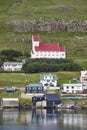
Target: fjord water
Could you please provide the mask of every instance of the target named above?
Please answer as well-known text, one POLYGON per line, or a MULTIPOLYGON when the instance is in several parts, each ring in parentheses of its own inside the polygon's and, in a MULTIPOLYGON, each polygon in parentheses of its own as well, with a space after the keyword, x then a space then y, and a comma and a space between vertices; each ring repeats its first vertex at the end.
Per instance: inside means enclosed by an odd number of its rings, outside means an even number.
POLYGON ((6 110, 0 111, 0 130, 87 130, 87 110, 61 110, 41 109, 25 110, 13 110, 9 109, 11 110, 6 110))

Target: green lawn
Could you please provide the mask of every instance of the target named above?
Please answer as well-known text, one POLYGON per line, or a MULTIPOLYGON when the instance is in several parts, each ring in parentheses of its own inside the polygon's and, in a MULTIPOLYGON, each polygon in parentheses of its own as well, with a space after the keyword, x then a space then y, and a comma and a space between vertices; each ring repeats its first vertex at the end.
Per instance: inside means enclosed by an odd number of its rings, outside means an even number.
MULTIPOLYGON (((31 83, 38 83, 40 80, 40 73, 36 74, 16 74, 12 73, 14 74, 4 73, 6 74, 0 74, 0 87, 14 86, 17 87, 23 87, 31 83)), ((80 72, 57 72, 53 74, 56 74, 59 80, 60 85, 61 84, 65 83, 69 83, 70 80, 74 77, 75 77, 79 78, 80 74, 80 72)))
POLYGON ((20 92, 16 92, 12 93, 2 92, 4 93, 0 93, 0 99, 3 98, 8 98, 6 97, 11 98, 19 98, 20 96, 20 92))
POLYGON ((39 74, 10 74, 6 73, 8 74, 4 73, 6 74, 0 74, 0 84, 1 88, 3 85, 4 87, 9 86, 23 87, 26 85, 30 83, 38 82, 39 80, 39 74))

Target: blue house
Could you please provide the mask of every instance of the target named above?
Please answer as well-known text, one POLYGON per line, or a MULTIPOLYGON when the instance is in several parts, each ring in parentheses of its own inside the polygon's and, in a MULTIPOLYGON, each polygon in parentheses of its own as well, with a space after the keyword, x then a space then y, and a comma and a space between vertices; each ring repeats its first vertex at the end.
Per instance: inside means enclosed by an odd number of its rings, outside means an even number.
POLYGON ((57 95, 59 94, 46 94, 42 96, 36 96, 32 97, 32 104, 35 108, 36 107, 49 108, 58 107, 58 106, 61 102, 61 100, 59 96, 57 95))
POLYGON ((25 93, 28 94, 43 93, 44 93, 44 88, 42 84, 38 83, 34 83, 27 85, 25 88, 25 93))
POLYGON ((51 108, 49 107, 54 107, 58 106, 61 102, 61 100, 59 96, 57 95, 59 94, 45 94, 44 97, 46 101, 46 107, 51 108))

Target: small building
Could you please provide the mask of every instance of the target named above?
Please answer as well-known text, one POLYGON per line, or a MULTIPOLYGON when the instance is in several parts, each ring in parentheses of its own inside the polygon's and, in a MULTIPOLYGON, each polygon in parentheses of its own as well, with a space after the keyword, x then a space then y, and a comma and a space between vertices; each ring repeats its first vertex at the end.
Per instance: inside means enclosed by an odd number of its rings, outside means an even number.
POLYGON ((4 108, 18 108, 19 106, 19 99, 17 98, 2 98, 1 102, 1 106, 4 108))
POLYGON ((44 97, 46 101, 46 107, 50 108, 51 107, 58 107, 58 106, 61 102, 61 100, 59 96, 57 95, 59 94, 45 94, 44 97))
POLYGON ((43 58, 58 59, 62 59, 60 58, 65 59, 66 57, 66 50, 64 46, 61 46, 57 43, 40 43, 40 39, 39 36, 35 35, 33 36, 32 37, 32 47, 31 54, 31 58, 43 58))
POLYGON ((81 71, 80 80, 81 83, 85 85, 87 85, 87 70, 83 71, 81 71))
POLYGON ((86 94, 87 94, 87 84, 83 84, 83 93, 86 94))
POLYGON ((53 74, 44 74, 40 76, 40 83, 44 84, 42 85, 45 86, 57 87, 57 76, 53 74))
POLYGON ((61 100, 59 96, 57 95, 59 94, 46 94, 44 95, 39 97, 37 96, 32 97, 32 105, 35 107, 48 108, 58 107, 58 106, 61 102, 61 100))
POLYGON ((21 71, 24 63, 22 62, 5 62, 4 61, 3 66, 4 71, 21 71))
POLYGON ((42 102, 44 99, 44 97, 42 96, 33 96, 32 99, 32 106, 35 107, 42 107, 42 102))
POLYGON ((34 83, 27 85, 25 88, 25 93, 28 94, 40 94, 44 93, 44 88, 42 84, 38 83, 34 83))
POLYGON ((80 84, 63 84, 62 93, 72 93, 79 94, 83 93, 83 85, 79 83, 80 84))
POLYGON ((16 91, 16 88, 14 87, 9 87, 5 88, 5 89, 7 93, 12 93, 16 91))

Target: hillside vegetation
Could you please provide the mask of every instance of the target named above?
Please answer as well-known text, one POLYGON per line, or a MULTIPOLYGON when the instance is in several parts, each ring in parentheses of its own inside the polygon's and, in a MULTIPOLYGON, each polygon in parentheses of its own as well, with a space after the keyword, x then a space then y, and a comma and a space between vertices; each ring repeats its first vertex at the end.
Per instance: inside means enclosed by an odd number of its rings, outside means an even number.
POLYGON ((51 18, 69 20, 78 20, 76 21, 83 20, 87 20, 87 1, 85 0, 36 0, 0 0, 0 51, 4 50, 13 49, 23 53, 23 54, 26 53, 30 54, 31 46, 31 38, 32 34, 39 34, 41 38, 41 41, 46 42, 57 42, 61 45, 63 45, 66 47, 67 53, 67 58, 75 59, 74 60, 74 61, 80 64, 83 68, 83 69, 87 69, 87 34, 82 32, 57 32, 53 33, 43 32, 19 32, 19 33, 14 31, 14 27, 7 24, 5 24, 9 21, 14 20, 34 19, 45 18, 49 19, 51 18))
POLYGON ((60 18, 67 19, 87 19, 86 13, 87 11, 87 1, 85 0, 0 0, 0 19, 2 20, 7 19, 5 20, 13 19, 34 18, 38 18, 42 17, 49 18, 57 18, 62 19, 60 18))

